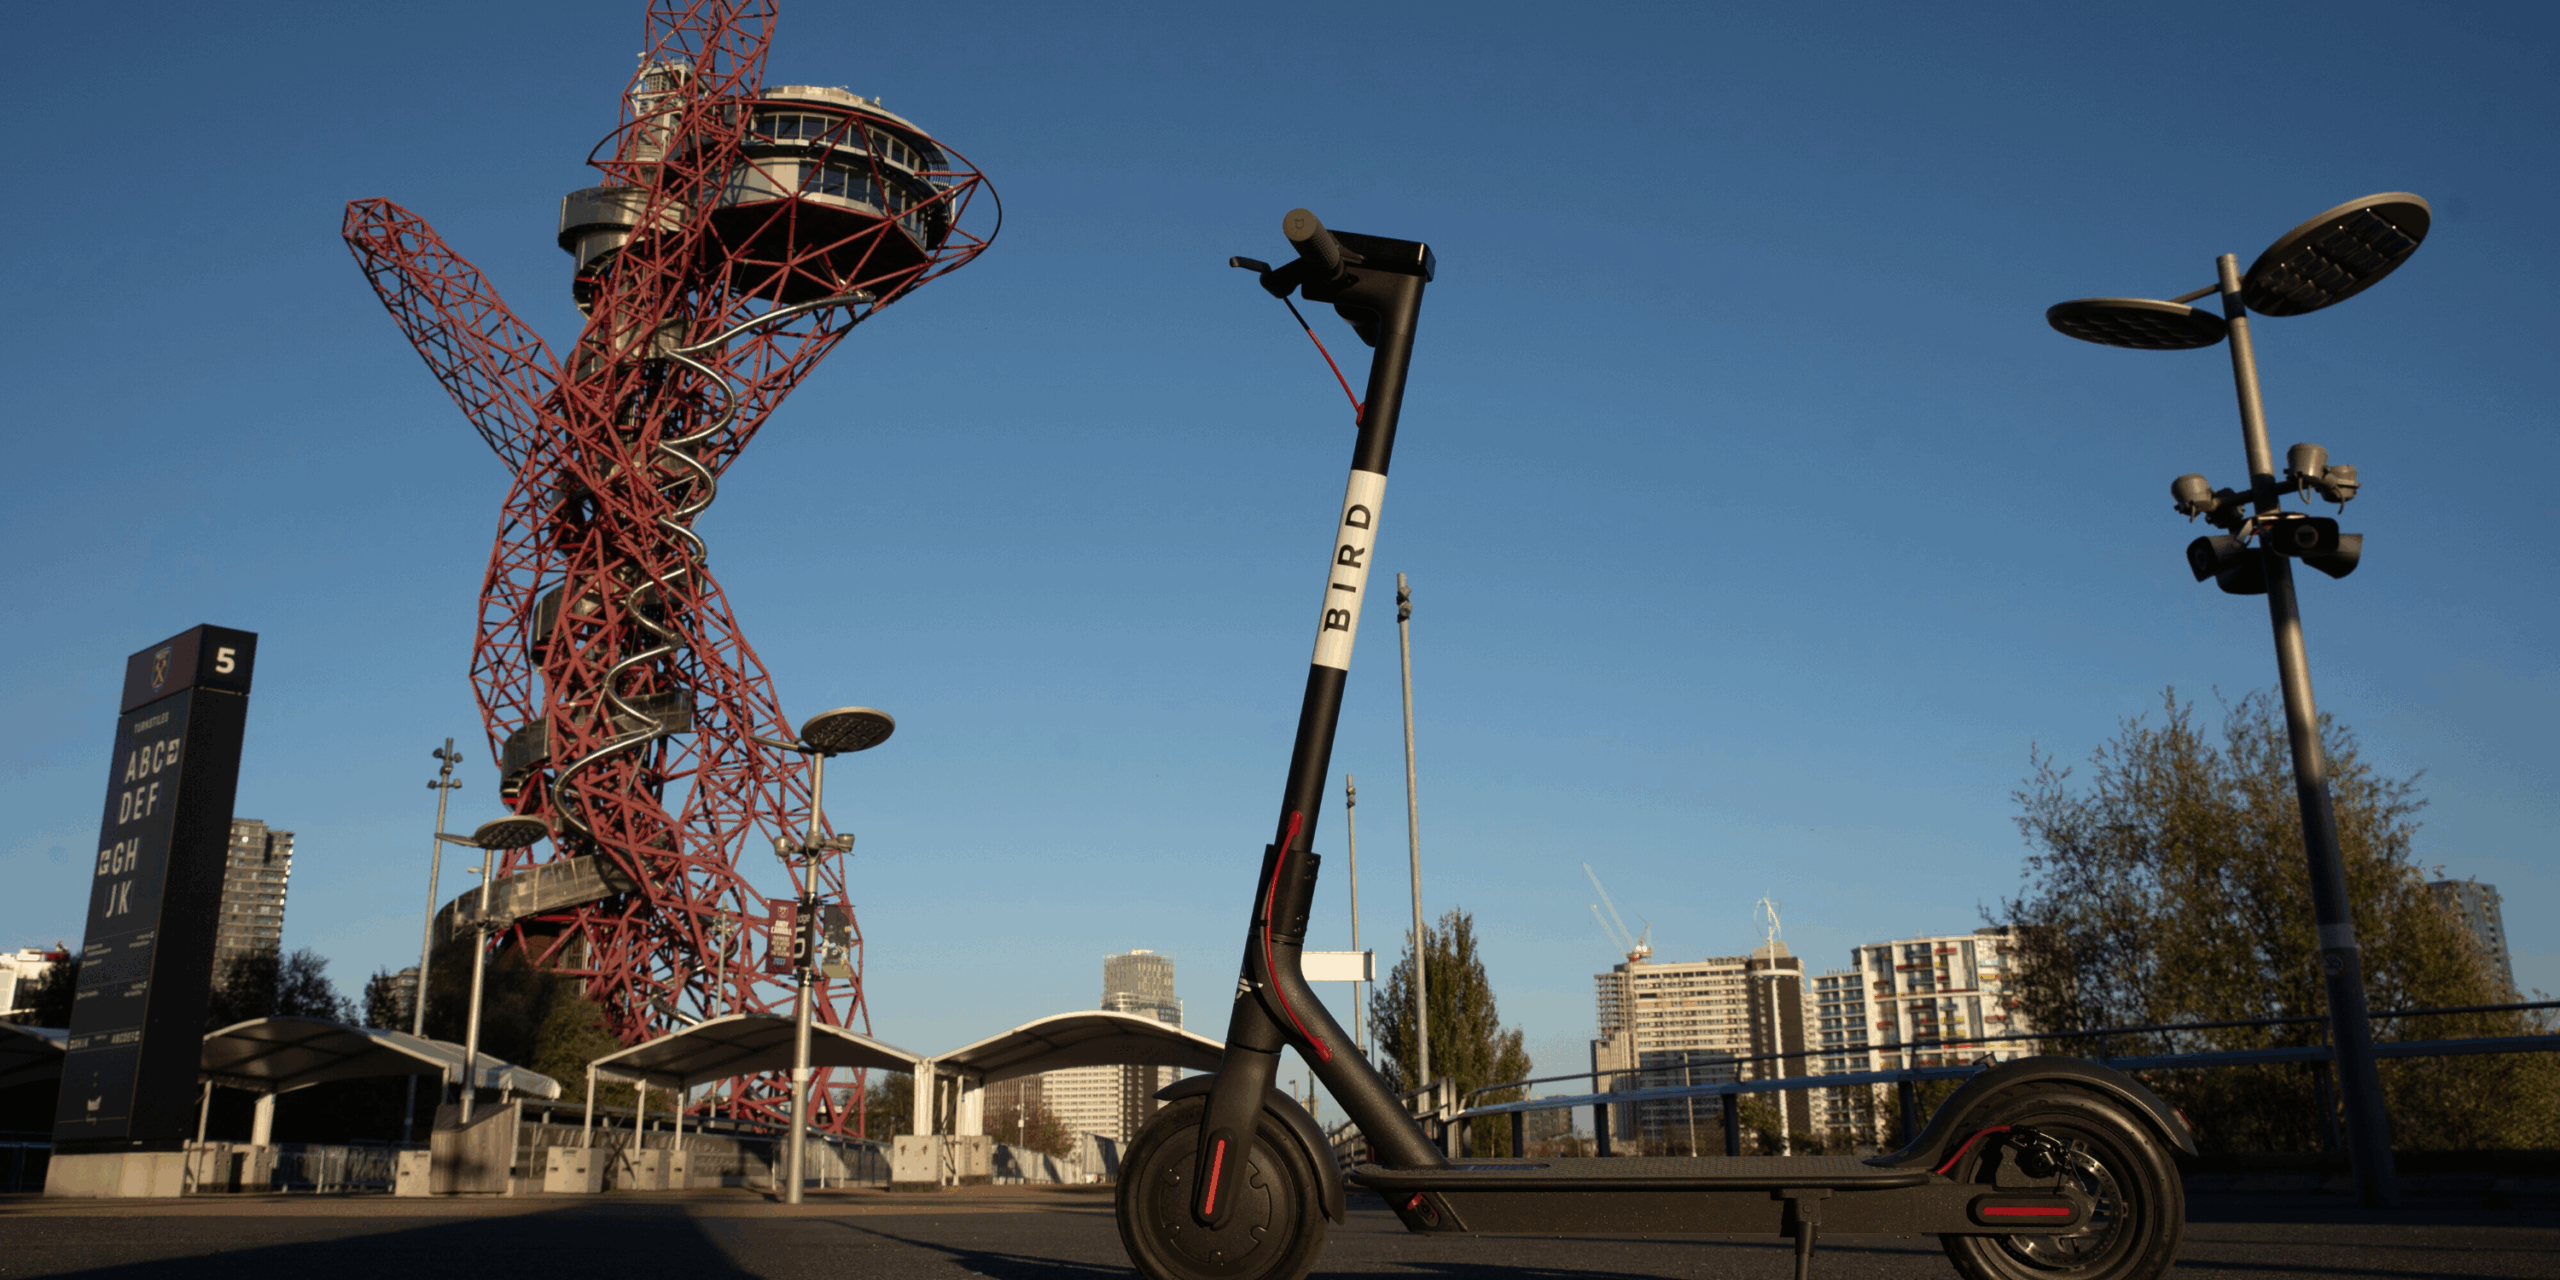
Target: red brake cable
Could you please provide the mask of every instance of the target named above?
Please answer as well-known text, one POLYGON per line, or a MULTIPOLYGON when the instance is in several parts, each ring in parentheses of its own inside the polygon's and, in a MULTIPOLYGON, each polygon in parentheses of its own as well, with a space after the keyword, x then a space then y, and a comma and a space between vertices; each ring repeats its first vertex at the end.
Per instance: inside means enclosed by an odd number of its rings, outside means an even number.
POLYGON ((1302 827, 1304 814, 1293 809, 1279 847, 1279 856, 1275 859, 1272 879, 1267 891, 1263 930, 1266 971, 1272 975, 1271 987, 1284 1012, 1321 1061, 1330 1062, 1332 1054, 1325 1042, 1311 1033, 1290 1003, 1285 988, 1277 979, 1273 935, 1276 907, 1276 893, 1291 845, 1302 827))
POLYGON ((1355 424, 1365 411, 1364 407, 1349 387, 1346 379, 1318 336, 1313 331, 1290 299, 1284 296, 1281 300, 1314 343, 1330 369, 1332 370, 1355 410, 1355 424))
POLYGON ((1940 1166, 1932 1172, 1943 1177, 1975 1144, 1990 1134, 2008 1132, 2012 1126, 2003 1125, 1987 1127, 1971 1136, 1940 1166))

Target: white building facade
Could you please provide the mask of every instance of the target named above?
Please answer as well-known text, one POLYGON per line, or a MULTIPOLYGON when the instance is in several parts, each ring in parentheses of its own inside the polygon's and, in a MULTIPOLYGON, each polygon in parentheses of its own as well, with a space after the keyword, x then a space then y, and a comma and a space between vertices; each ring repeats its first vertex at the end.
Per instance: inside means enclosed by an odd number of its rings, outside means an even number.
MULTIPOLYGON (((2017 956, 2011 929, 1995 925, 1964 934, 1922 936, 1863 945, 1852 950, 1852 967, 1816 975, 1810 984, 1810 1037, 1819 1074, 1837 1074, 1972 1062, 1987 1056, 2001 1062, 2038 1052, 2032 1041, 1991 1039, 2031 1033, 2014 996, 2017 956)), ((1822 1090, 1823 1127, 1854 1132, 1871 1131, 1880 1142, 1896 1105, 1889 1086, 1875 1085, 1822 1090)))

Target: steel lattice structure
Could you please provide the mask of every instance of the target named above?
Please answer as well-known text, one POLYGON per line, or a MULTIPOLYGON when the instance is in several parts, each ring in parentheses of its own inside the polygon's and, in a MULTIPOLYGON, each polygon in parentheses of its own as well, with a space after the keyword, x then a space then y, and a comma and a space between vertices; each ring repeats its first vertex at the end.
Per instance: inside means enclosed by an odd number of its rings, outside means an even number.
MULTIPOLYGON (((741 855, 805 830, 810 799, 806 761, 755 745, 753 735, 792 739, 768 674, 740 631, 695 527, 725 471, 793 387, 863 319, 982 252, 995 232, 970 229, 972 202, 993 192, 976 170, 908 121, 844 90, 763 86, 762 68, 777 16, 772 0, 651 0, 642 63, 624 95, 622 121, 589 158, 604 182, 564 199, 560 243, 577 258, 572 287, 588 321, 564 363, 422 219, 385 199, 352 202, 342 233, 385 306, 513 477, 482 589, 472 680, 509 804, 551 824, 549 844, 506 854, 501 874, 592 856, 605 897, 518 920, 492 942, 581 979, 625 1044, 671 1029, 680 1016, 788 1009, 787 958, 773 956, 773 910, 740 872, 741 855)), ((868 1031, 857 924, 845 976, 819 983, 821 1020, 868 1031)), ((842 853, 788 863, 795 891, 847 905, 842 853)), ((787 1106, 788 1082, 768 1081, 730 1099, 742 1115, 778 1118, 787 1106)), ((852 1119, 828 1106, 821 1123, 846 1130, 852 1119)))

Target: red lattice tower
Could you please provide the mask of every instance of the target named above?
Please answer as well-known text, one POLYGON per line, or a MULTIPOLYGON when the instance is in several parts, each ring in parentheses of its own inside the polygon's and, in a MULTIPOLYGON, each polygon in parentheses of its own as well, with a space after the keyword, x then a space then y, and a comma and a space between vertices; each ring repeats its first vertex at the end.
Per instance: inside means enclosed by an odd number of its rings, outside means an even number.
MULTIPOLYGON (((514 478, 484 582, 471 678, 510 804, 551 824, 549 844, 504 855, 502 875, 592 856, 591 900, 520 918, 493 942, 580 979, 625 1044, 668 1031, 681 1017, 789 1009, 788 958, 774 956, 773 910, 738 870, 741 855, 807 829, 810 782, 805 759, 757 746, 752 737, 793 738, 764 667, 739 631, 695 526, 723 474, 775 407, 858 322, 981 252, 994 235, 966 225, 983 176, 910 122, 844 90, 762 84, 774 3, 652 0, 642 62, 624 96, 623 122, 590 157, 605 181, 564 199, 560 242, 576 259, 572 290, 588 319, 565 364, 423 220, 384 199, 352 202, 342 232, 386 307, 514 478)), ((868 1032, 857 924, 847 977, 819 981, 819 1019, 868 1032)), ((787 863, 794 891, 847 905, 841 852, 787 863)), ((788 1081, 756 1081, 729 1100, 740 1115, 777 1121, 787 1115, 788 1081)), ((821 1076, 813 1093, 826 1128, 851 1130, 821 1076)))

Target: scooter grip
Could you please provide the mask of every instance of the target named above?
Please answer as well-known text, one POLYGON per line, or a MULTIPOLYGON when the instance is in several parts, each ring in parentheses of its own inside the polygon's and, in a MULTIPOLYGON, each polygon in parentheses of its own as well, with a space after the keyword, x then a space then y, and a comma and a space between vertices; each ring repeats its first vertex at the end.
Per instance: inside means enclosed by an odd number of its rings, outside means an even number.
POLYGON ((1315 268, 1323 280, 1329 282, 1340 279, 1347 269, 1342 245, 1311 211, 1297 207, 1284 216, 1283 231, 1301 258, 1315 268))

